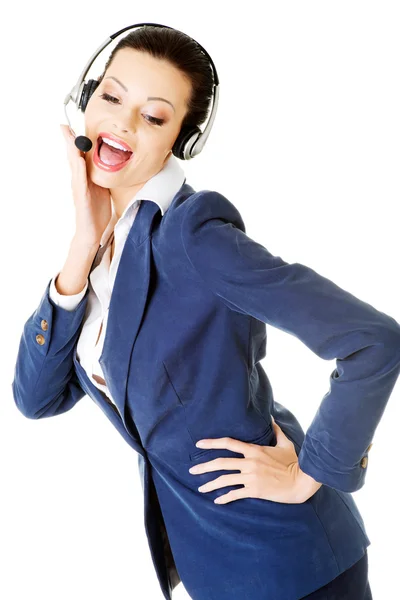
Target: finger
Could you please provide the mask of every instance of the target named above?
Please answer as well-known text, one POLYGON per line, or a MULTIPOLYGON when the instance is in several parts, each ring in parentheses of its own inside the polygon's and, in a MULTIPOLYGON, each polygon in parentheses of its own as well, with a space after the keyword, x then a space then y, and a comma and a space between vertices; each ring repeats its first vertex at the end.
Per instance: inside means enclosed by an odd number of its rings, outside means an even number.
POLYGON ((82 190, 86 190, 88 185, 87 167, 85 158, 81 155, 78 159, 78 172, 80 180, 81 188, 82 190))
POLYGON ((218 497, 214 501, 214 503, 219 504, 224 504, 243 498, 247 498, 252 497, 249 492, 248 488, 239 488, 241 489, 232 490, 226 494, 218 497))
POLYGON ((65 136, 70 136, 74 138, 75 136, 75 132, 69 126, 69 125, 64 124, 60 124, 60 127, 62 131, 65 136))
POLYGON ((217 478, 202 485, 198 489, 201 493, 205 493, 217 489, 231 485, 245 485, 247 480, 249 483, 249 477, 241 473, 236 474, 229 474, 223 475, 217 478))
POLYGON ((69 149, 73 149, 75 154, 76 155, 80 156, 82 155, 80 150, 79 150, 75 144, 75 140, 76 136, 72 129, 68 126, 64 124, 61 124, 60 127, 67 144, 67 148, 69 149))
POLYGON ((274 421, 273 422, 274 431, 275 433, 277 442, 277 446, 285 447, 289 447, 294 446, 293 442, 287 437, 279 425, 274 421))
POLYGON ((61 131, 65 141, 66 141, 67 145, 69 144, 72 138, 73 138, 72 133, 68 126, 61 124, 60 127, 61 131))
POLYGON ((81 182, 83 175, 83 166, 78 163, 83 161, 76 160, 82 158, 85 163, 85 177, 84 179, 86 183, 86 162, 83 156, 83 153, 79 150, 75 144, 75 135, 70 127, 64 124, 61 124, 60 127, 62 131, 64 138, 66 142, 67 150, 67 156, 70 167, 74 181, 77 177, 81 182))
POLYGON ((74 140, 71 132, 68 126, 61 124, 60 126, 66 145, 67 153, 67 157, 72 171, 73 168, 74 170, 74 162, 75 162, 73 154, 73 150, 72 145, 74 140))
POLYGON ((222 470, 242 470, 245 466, 246 459, 242 458, 234 458, 220 457, 213 460, 203 463, 198 464, 188 470, 192 474, 201 474, 207 472, 222 470))
POLYGON ((200 440, 206 442, 200 446, 198 441, 196 446, 203 448, 227 449, 237 453, 243 454, 245 455, 252 451, 253 446, 251 443, 243 441, 228 437, 224 437, 222 438, 216 438, 212 439, 208 438, 203 440, 200 440))

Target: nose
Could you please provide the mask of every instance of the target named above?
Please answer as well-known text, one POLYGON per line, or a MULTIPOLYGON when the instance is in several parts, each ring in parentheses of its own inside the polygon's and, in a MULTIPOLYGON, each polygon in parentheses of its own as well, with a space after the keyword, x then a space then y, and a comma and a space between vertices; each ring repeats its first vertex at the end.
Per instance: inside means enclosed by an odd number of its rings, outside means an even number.
POLYGON ((114 128, 115 129, 119 130, 123 133, 128 133, 128 130, 123 128, 120 128, 114 124, 113 126, 114 128))

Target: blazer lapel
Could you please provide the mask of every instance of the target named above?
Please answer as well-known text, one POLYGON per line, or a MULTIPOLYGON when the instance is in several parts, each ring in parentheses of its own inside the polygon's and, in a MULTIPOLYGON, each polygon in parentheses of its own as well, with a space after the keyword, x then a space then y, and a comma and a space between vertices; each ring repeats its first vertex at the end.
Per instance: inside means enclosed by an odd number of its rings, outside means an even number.
POLYGON ((134 435, 140 439, 136 428, 125 413, 128 373, 131 354, 140 325, 145 307, 149 289, 151 265, 151 233, 154 226, 161 218, 161 208, 152 200, 141 200, 140 206, 125 243, 118 268, 111 296, 106 333, 102 352, 99 361, 103 371, 106 382, 118 408, 125 426, 129 430, 134 429, 134 435))

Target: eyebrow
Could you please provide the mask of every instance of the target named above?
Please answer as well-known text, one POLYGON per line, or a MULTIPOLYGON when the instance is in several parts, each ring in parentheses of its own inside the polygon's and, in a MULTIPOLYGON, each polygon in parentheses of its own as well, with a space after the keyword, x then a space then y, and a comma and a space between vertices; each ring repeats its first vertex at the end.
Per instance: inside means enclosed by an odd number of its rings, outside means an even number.
MULTIPOLYGON (((175 108, 173 104, 168 100, 164 98, 160 97, 154 97, 150 96, 146 99, 149 100, 158 100, 163 101, 169 104, 173 109, 175 112, 175 108)), ((104 79, 110 78, 114 80, 127 92, 128 92, 128 88, 120 81, 115 77, 113 76, 109 76, 104 79)))

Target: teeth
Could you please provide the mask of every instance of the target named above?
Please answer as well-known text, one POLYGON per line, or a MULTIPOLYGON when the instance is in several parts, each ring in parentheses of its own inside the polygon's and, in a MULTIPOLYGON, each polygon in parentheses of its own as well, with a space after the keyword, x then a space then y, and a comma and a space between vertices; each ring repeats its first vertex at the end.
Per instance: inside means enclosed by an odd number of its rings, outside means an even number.
POLYGON ((102 138, 103 142, 106 143, 106 144, 121 150, 128 152, 125 148, 116 142, 108 138, 102 138))

